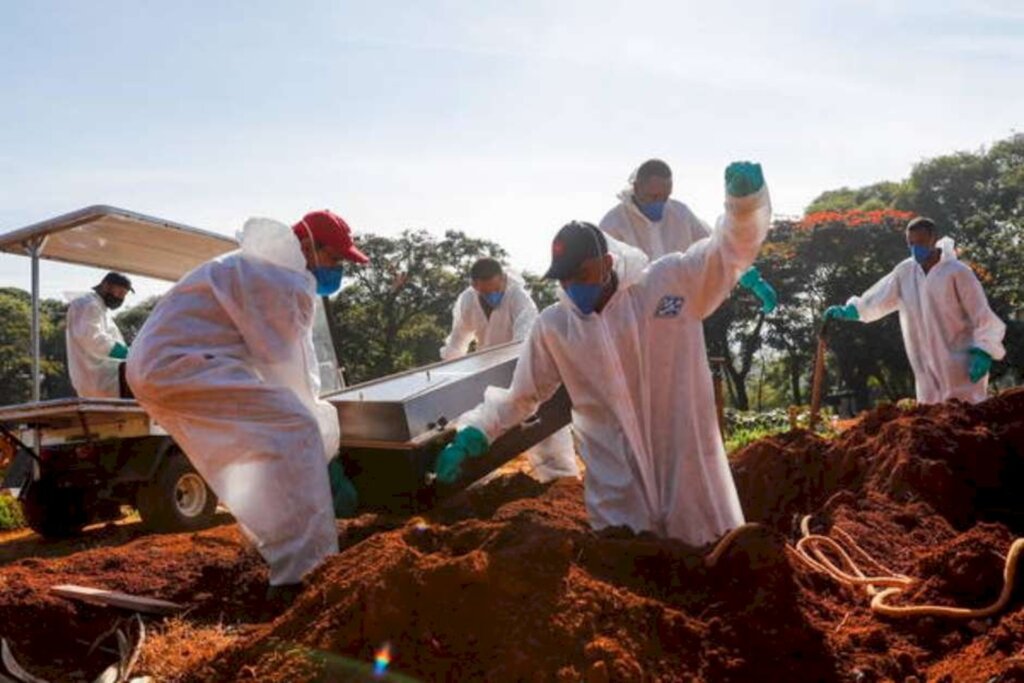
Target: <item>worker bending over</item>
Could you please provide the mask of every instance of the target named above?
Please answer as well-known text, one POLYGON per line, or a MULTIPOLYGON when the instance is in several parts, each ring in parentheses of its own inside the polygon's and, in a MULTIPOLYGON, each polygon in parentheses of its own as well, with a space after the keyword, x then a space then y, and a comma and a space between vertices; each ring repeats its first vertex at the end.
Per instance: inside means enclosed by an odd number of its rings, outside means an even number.
POLYGON ((733 163, 726 169, 726 213, 711 236, 682 253, 672 252, 639 271, 628 262, 630 258, 609 253, 604 234, 591 224, 573 222, 560 229, 552 244, 552 264, 545 277, 561 282, 560 301, 542 312, 523 349, 509 390, 490 388, 483 403, 460 420, 461 430, 437 459, 435 470, 441 482, 455 481, 465 458, 482 455, 494 440, 526 419, 564 383, 572 403, 572 423, 582 442, 581 453, 586 466, 585 500, 591 524, 596 528, 626 526, 636 532, 647 531, 698 545, 707 544, 744 521, 717 424, 711 376, 706 358, 702 321, 719 306, 756 256, 770 224, 770 202, 759 164, 733 163))
MULTIPOLYGON (((652 260, 674 252, 685 252, 694 243, 711 235, 711 228, 693 213, 686 204, 671 198, 673 183, 671 169, 663 160, 651 159, 641 164, 631 176, 629 186, 618 195, 620 202, 607 213, 599 224, 600 229, 615 239, 640 249, 652 260)), ((777 305, 777 293, 761 276, 756 267, 751 267, 739 278, 739 284, 753 293, 761 300, 763 313, 771 313, 777 305)))
POLYGON ((907 223, 906 236, 911 255, 859 297, 851 297, 845 306, 831 306, 825 312, 824 319, 857 320, 870 323, 898 310, 906 352, 915 377, 917 402, 925 404, 938 403, 954 398, 974 403, 982 402, 987 396, 988 374, 993 360, 1002 359, 1006 353, 1002 343, 1006 326, 991 310, 979 280, 971 269, 957 259, 953 240, 948 237, 940 239, 934 221, 920 216, 907 223))
POLYGON ((66 345, 70 380, 78 396, 92 398, 131 398, 131 391, 125 380, 125 362, 128 352, 128 348, 122 335, 112 317, 112 312, 121 307, 128 292, 134 292, 130 280, 120 273, 109 272, 92 291, 76 298, 70 302, 66 315, 66 345))
MULTIPOLYGON (((329 211, 315 211, 292 227, 267 219, 249 219, 242 230, 240 249, 204 264, 187 275, 165 295, 139 333, 129 359, 127 377, 141 405, 176 440, 198 472, 227 507, 270 566, 270 587, 294 594, 302 577, 339 548, 327 464, 339 451, 340 429, 336 409, 318 398, 320 382, 312 339, 315 299, 340 290, 343 262, 365 263, 368 259, 354 246, 347 223, 329 211)), ((354 490, 346 480, 347 490, 354 507, 354 490)))
MULTIPOLYGON (((457 299, 453 312, 452 330, 440 352, 442 360, 449 360, 463 356, 474 341, 478 350, 526 338, 538 315, 537 307, 521 280, 505 272, 499 262, 492 258, 481 258, 470 269, 471 284, 457 299)), ((579 474, 571 431, 566 426, 526 452, 535 477, 544 483, 559 477, 575 477, 579 474)))

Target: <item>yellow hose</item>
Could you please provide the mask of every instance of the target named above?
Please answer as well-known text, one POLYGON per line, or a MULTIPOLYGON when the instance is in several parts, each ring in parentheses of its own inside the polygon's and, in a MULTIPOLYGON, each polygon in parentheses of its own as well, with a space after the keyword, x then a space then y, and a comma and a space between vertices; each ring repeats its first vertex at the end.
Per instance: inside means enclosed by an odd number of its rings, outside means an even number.
POLYGON ((1015 539, 1009 550, 1003 572, 1004 584, 999 598, 989 606, 975 609, 932 605, 896 606, 886 604, 886 600, 916 584, 918 580, 889 570, 857 544, 848 533, 837 527, 835 531, 841 534, 847 544, 876 569, 882 569, 883 575, 867 576, 842 545, 831 537, 810 533, 810 514, 801 520, 802 537, 795 546, 795 556, 810 568, 830 576, 837 581, 846 585, 863 586, 872 598, 870 606, 873 613, 884 616, 893 617, 933 616, 960 619, 981 619, 994 615, 1006 607, 1013 592, 1017 566, 1024 551, 1024 538, 1015 539), (826 549, 834 553, 839 559, 839 564, 825 553, 826 549))

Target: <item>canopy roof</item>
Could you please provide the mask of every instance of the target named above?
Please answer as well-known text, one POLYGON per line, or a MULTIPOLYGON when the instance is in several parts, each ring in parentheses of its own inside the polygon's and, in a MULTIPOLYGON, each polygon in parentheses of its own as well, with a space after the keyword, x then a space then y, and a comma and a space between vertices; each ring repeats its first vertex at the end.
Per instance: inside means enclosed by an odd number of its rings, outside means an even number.
POLYGON ((171 281, 176 281, 200 264, 238 247, 236 240, 226 236, 111 206, 95 205, 0 235, 0 252, 31 255, 30 245, 38 239, 41 245, 39 258, 171 281))

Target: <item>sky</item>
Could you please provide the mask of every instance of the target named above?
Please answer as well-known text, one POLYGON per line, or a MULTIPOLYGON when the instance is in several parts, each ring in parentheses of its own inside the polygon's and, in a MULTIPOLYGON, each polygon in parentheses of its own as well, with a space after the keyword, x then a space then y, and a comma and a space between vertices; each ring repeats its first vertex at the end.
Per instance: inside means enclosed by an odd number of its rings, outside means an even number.
MULTIPOLYGON (((762 162, 777 215, 796 215, 822 190, 905 177, 920 160, 957 150, 973 150, 1020 130, 1024 109, 1024 6, 1019 0, 830 0, 613 2, 598 0, 304 2, 0 0, 0 233, 91 204, 110 204, 231 235, 251 216, 267 216, 291 223, 313 208, 330 208, 346 218, 356 231, 391 235, 412 227, 440 234, 452 228, 504 244, 515 267, 543 271, 554 232, 569 219, 600 220, 641 160, 660 156, 674 168, 675 195, 708 221, 718 215, 723 201, 722 170, 732 159, 762 162)), ((86 289, 97 281, 96 271, 44 262, 42 294, 86 289)), ((0 255, 0 286, 30 286, 28 259, 0 255)), ((139 299, 166 286, 142 280, 139 299)))

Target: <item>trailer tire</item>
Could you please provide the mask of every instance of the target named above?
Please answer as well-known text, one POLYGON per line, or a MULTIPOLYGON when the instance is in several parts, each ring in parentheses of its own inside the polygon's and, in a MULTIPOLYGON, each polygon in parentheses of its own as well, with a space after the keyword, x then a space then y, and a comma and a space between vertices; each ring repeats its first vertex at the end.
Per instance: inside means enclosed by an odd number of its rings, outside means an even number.
POLYGON ((183 454, 178 449, 172 449, 167 454, 150 483, 140 487, 137 496, 137 507, 144 524, 153 531, 166 532, 195 530, 208 525, 213 519, 217 505, 217 497, 183 454))
POLYGON ((30 484, 21 500, 22 513, 28 526, 34 531, 45 538, 54 539, 65 538, 76 535, 89 523, 91 517, 84 489, 60 488, 52 479, 44 478, 30 484))

